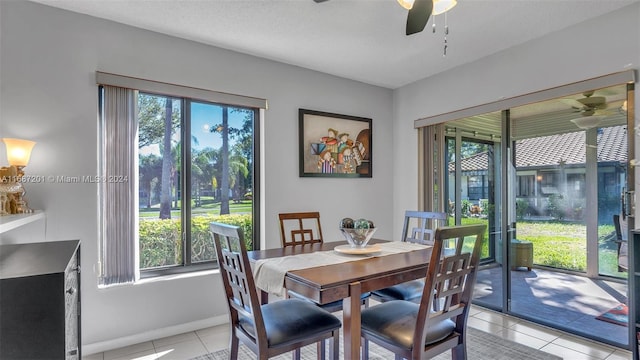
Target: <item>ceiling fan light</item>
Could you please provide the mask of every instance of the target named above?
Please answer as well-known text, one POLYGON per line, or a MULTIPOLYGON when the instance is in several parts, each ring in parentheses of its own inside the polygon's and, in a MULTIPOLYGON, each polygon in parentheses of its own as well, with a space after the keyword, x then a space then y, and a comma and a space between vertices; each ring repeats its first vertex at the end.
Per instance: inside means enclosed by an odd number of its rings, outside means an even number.
POLYGON ((585 130, 587 130, 595 127, 599 125, 600 123, 604 118, 604 116, 583 116, 585 117, 581 117, 570 120, 572 122, 579 128, 585 130))
POLYGON ((457 0, 434 0, 433 3, 433 8, 432 15, 438 15, 446 12, 450 10, 457 5, 457 0))
POLYGON ((413 6, 415 0, 397 0, 397 1, 401 6, 407 10, 411 10, 411 9, 413 6))

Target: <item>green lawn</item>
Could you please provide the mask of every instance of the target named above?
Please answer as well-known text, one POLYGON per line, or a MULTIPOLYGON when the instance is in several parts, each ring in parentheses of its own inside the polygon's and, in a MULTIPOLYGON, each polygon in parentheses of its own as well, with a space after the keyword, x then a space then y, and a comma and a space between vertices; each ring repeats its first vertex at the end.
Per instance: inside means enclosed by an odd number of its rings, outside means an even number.
MULTIPOLYGON (((219 215, 220 207, 220 202, 212 202, 204 200, 202 202, 202 206, 192 208, 192 215, 219 215)), ((238 203, 231 201, 229 205, 231 214, 252 213, 252 200, 244 200, 238 203)), ((154 207, 148 209, 146 208, 139 208, 139 218, 148 219, 158 218, 159 214, 159 208, 156 204, 154 207)), ((172 218, 179 218, 182 212, 178 209, 171 210, 172 218)), ((179 202, 177 206, 181 206, 179 202)))
MULTIPOLYGON (((531 241, 534 245, 534 263, 554 267, 578 271, 586 271, 586 225, 580 224, 557 222, 533 222, 519 221, 517 227, 517 239, 531 241)), ((614 225, 600 225, 598 229, 599 239, 599 251, 600 273, 613 276, 626 277, 626 273, 617 272, 617 244, 613 241, 607 239, 609 234, 615 232, 614 225)))
MULTIPOLYGON (((586 271, 586 225, 564 222, 542 222, 517 221, 517 239, 532 242, 534 251, 534 264, 582 272, 586 271)), ((599 252, 600 274, 626 278, 626 272, 617 272, 617 244, 613 241, 607 240, 608 236, 615 231, 613 225, 600 225, 598 229, 599 239, 599 252)), ((487 223, 487 219, 475 218, 463 218, 462 224, 487 223)), ((485 238, 482 255, 487 257, 488 253, 487 231, 485 238)))

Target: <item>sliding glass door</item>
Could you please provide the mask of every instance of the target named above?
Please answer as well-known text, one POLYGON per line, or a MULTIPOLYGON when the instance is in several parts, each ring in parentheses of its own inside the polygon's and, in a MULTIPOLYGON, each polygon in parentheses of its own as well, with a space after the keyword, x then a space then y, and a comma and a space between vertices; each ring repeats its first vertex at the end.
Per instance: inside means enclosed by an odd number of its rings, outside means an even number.
POLYGON ((475 300, 490 308, 502 309, 503 287, 502 266, 503 262, 501 225, 502 221, 501 190, 502 182, 502 156, 500 128, 500 113, 481 118, 469 118, 445 124, 445 156, 447 167, 444 189, 445 199, 450 216, 450 225, 461 225, 482 223, 487 226, 481 254, 481 262, 487 271, 479 275, 475 293, 475 300), (487 127, 493 127, 497 134, 492 131, 487 131, 487 127), (486 126, 476 126, 483 122, 486 126), (495 119, 490 124, 489 118, 495 119))
POLYGON ((441 135, 433 137, 437 146, 425 146, 427 159, 431 154, 428 149, 441 148, 442 205, 450 213, 450 224, 485 223, 488 229, 483 246, 481 264, 474 292, 474 303, 587 337, 620 346, 628 346, 628 332, 626 327, 607 321, 602 314, 627 302, 626 229, 634 224, 630 208, 623 205, 624 194, 633 190, 628 164, 633 145, 633 114, 629 114, 624 101, 632 89, 632 85, 624 84, 573 94, 490 113, 462 118, 431 126, 428 133, 441 135))
POLYGON ((601 315, 627 301, 626 267, 623 255, 627 245, 617 235, 613 220, 615 215, 622 216, 621 193, 627 186, 628 132, 634 129, 627 124, 627 112, 622 107, 627 95, 626 84, 604 89, 598 89, 510 109, 516 176, 515 183, 516 239, 530 244, 534 267, 533 271, 511 273, 511 291, 509 295, 510 313, 581 335, 617 345, 628 345, 628 331, 624 326, 605 321, 601 315))

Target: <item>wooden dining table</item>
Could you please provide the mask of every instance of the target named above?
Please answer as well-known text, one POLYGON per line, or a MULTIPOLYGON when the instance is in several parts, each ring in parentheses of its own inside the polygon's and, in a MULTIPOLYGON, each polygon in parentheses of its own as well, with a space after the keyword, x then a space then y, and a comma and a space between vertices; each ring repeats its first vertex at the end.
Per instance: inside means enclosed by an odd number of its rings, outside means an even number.
MULTIPOLYGON (((284 280, 284 287, 289 291, 293 291, 319 304, 324 304, 343 299, 344 354, 346 359, 359 359, 361 342, 361 294, 416 279, 425 277, 431 254, 431 247, 423 249, 382 256, 370 256, 354 255, 352 261, 322 266, 287 271, 284 280)), ((320 244, 306 245, 264 250, 249 251, 248 255, 251 261, 324 251, 332 251, 336 246, 346 244, 346 240, 341 242, 327 242, 320 244)), ((268 294, 261 290, 261 298, 264 304, 268 301, 268 294)), ((370 244, 381 243, 386 240, 372 239, 370 244)))

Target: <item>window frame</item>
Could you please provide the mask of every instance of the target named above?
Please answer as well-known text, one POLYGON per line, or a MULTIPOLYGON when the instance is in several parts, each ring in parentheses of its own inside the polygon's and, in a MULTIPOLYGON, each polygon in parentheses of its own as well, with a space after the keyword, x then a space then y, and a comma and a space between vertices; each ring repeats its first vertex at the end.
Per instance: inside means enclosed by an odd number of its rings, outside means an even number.
MULTIPOLYGON (((181 161, 181 172, 180 179, 182 183, 180 187, 182 204, 191 200, 191 173, 191 144, 188 140, 190 136, 190 122, 187 116, 191 102, 209 103, 213 105, 247 109, 253 112, 253 154, 251 173, 252 171, 252 242, 255 250, 259 249, 260 230, 261 226, 260 221, 261 145, 260 141, 263 110, 267 108, 267 103, 264 99, 166 83, 102 72, 96 72, 96 83, 99 87, 99 96, 98 105, 102 110, 103 98, 102 86, 106 85, 129 89, 145 94, 180 99, 182 108, 180 121, 181 161)), ((217 260, 213 260, 193 263, 191 257, 190 219, 191 213, 191 204, 187 207, 181 207, 182 264, 172 265, 145 269, 141 269, 139 263, 140 255, 138 250, 133 256, 135 263, 136 280, 174 274, 185 273, 214 269, 218 267, 217 260)), ((139 237, 134 237, 135 247, 139 250, 139 237)), ((103 239, 101 241, 100 260, 105 256, 102 250, 103 239)), ((100 286, 116 285, 118 283, 107 283, 100 286)), ((134 216, 139 216, 138 208, 134 216)), ((134 181, 139 182, 139 176, 134 181)), ((127 256, 121 253, 117 256, 127 256)))
POLYGON ((260 110, 256 108, 227 104, 218 103, 185 97, 177 97, 170 95, 139 91, 144 94, 179 99, 181 103, 180 130, 181 158, 180 176, 181 184, 179 188, 181 195, 180 200, 182 204, 180 219, 181 223, 182 251, 182 264, 169 265, 161 267, 138 269, 141 279, 215 269, 219 267, 217 260, 211 260, 194 263, 192 262, 191 241, 192 190, 191 175, 192 164, 191 151, 191 141, 187 141, 191 136, 191 106, 193 102, 217 106, 224 106, 249 110, 253 112, 253 146, 252 189, 253 193, 252 220, 253 227, 252 240, 255 250, 259 249, 259 201, 259 177, 259 164, 260 110))

